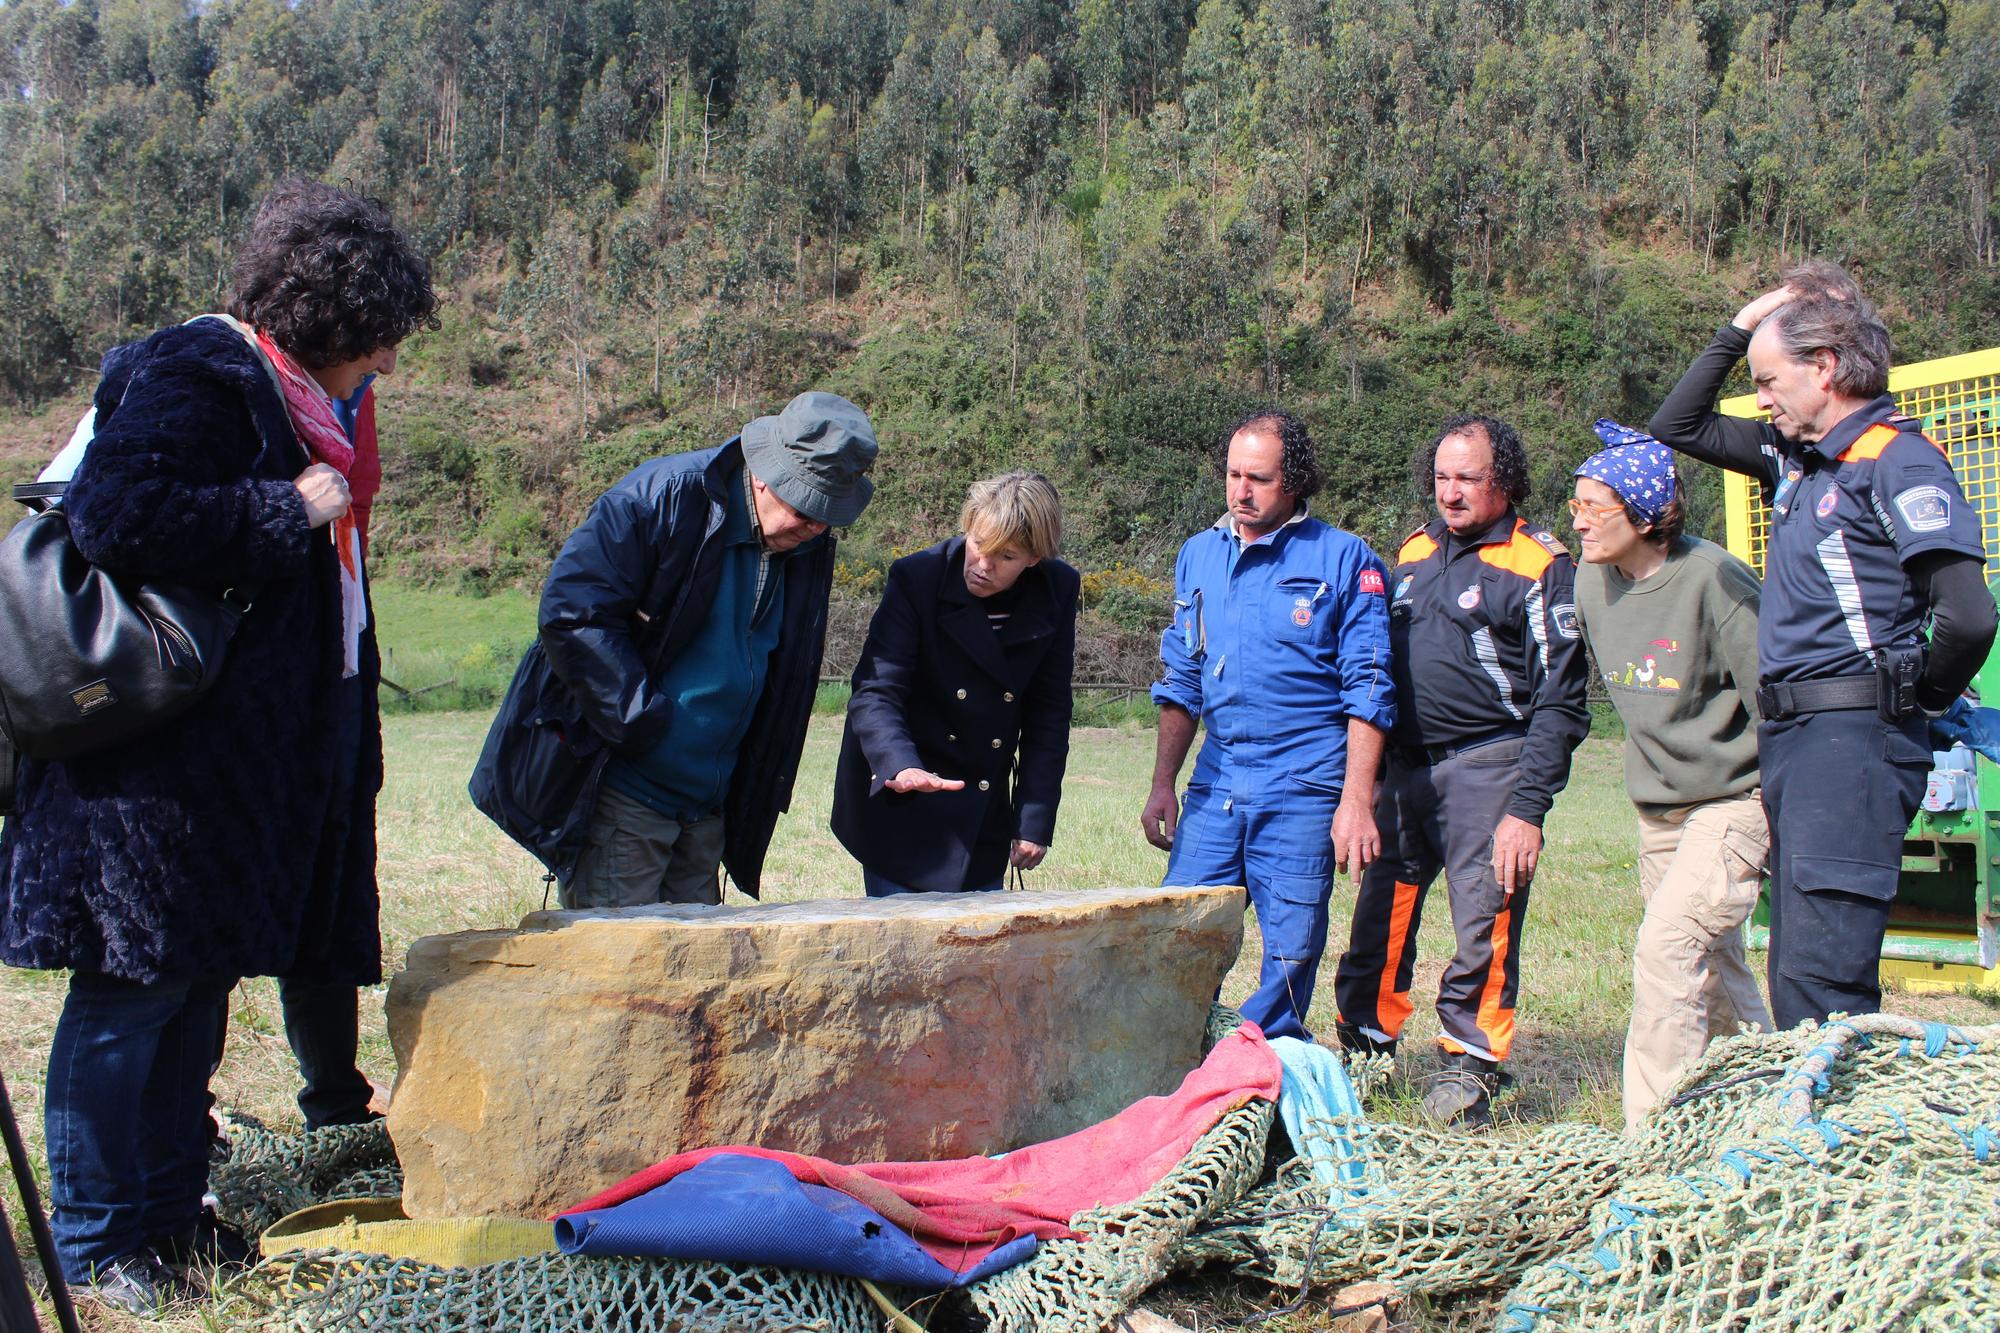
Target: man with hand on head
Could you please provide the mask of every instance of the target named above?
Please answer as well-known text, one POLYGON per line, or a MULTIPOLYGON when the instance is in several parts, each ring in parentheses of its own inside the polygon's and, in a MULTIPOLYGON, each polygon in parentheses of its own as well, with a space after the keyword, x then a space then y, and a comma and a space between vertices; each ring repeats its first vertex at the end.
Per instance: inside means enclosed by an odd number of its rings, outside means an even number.
POLYGON ((1176 564, 1174 619, 1162 638, 1163 677, 1151 690, 1160 713, 1154 781, 1140 824, 1149 842, 1170 852, 1165 885, 1244 884, 1256 913, 1264 951, 1258 989, 1240 1008, 1270 1036, 1308 1037, 1307 1019, 1328 928, 1328 905, 1335 868, 1360 871, 1381 849, 1371 808, 1384 731, 1395 721, 1382 560, 1357 537, 1310 517, 1305 506, 1322 481, 1314 444, 1303 422, 1279 409, 1258 409, 1222 434, 1216 454, 1229 509, 1215 525, 1185 542, 1176 564), (1173 790, 1199 720, 1208 732, 1181 806, 1173 790))
POLYGON ((1701 353, 1652 419, 1651 432, 1674 450, 1754 477, 1772 511, 1759 633, 1758 746, 1772 840, 1768 976, 1773 1014, 1779 1027, 1879 1009, 1879 954, 1900 874, 1903 837, 1922 798, 1932 761, 1926 718, 1951 706, 1984 662, 1995 633, 1995 603, 1985 584, 1981 526, 1942 449, 1899 412, 1887 389, 1891 342, 1880 316, 1845 271, 1816 260, 1787 273, 1784 284, 1746 304, 1701 353), (1765 423, 1720 416, 1714 403, 1725 378, 1746 353, 1765 423))
POLYGON ((1375 812, 1384 852, 1362 878, 1346 954, 1337 973, 1341 1043, 1350 1050, 1392 1051, 1413 1006, 1409 998, 1423 897, 1441 869, 1446 877, 1458 946, 1440 981, 1437 1004, 1445 1068, 1423 1103, 1438 1122, 1484 1123, 1513 1039, 1522 927, 1542 844, 1541 822, 1568 777, 1571 753, 1587 734, 1586 671, 1574 601, 1574 567, 1565 547, 1515 513, 1529 491, 1525 451, 1514 429, 1488 416, 1456 416, 1413 459, 1413 478, 1435 498, 1439 517, 1405 541, 1392 574, 1391 624, 1397 719, 1375 812))
POLYGON ((542 592, 539 641, 527 653, 492 728, 470 786, 474 803, 550 867, 566 909, 721 901, 718 864, 753 898, 776 820, 789 801, 817 682, 834 561, 833 528, 853 523, 871 499, 876 442, 870 420, 853 403, 830 393, 808 391, 720 447, 645 462, 602 496, 556 558, 542 592))

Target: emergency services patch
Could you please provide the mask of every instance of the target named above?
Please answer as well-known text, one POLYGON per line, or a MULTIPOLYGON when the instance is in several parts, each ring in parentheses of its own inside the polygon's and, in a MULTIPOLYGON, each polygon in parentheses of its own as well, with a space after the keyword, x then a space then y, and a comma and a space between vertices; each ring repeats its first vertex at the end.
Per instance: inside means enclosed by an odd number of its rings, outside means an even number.
POLYGON ((1394 600, 1401 602, 1409 599, 1410 592, 1414 579, 1414 575, 1406 575, 1396 586, 1394 600))
POLYGON ((1817 516, 1822 519, 1829 517, 1837 507, 1839 498, 1839 492, 1837 488, 1830 488, 1817 503, 1815 511, 1817 516))
POLYGON ((1545 530, 1537 530, 1530 533, 1531 537, 1553 555, 1560 556, 1565 556, 1569 554, 1568 549, 1551 533, 1545 530))
POLYGON ((1381 572, 1371 569, 1364 569, 1359 573, 1358 588, 1360 593, 1381 596, 1385 595, 1385 582, 1381 572))
POLYGON ((1910 488, 1898 494, 1895 500, 1896 507, 1913 532, 1936 532, 1948 528, 1951 520, 1950 501, 1948 494, 1939 486, 1925 485, 1910 488))
POLYGON ((1551 615, 1558 633, 1565 639, 1575 640, 1579 637, 1580 627, 1577 609, 1573 603, 1555 604, 1551 609, 1551 615))
POLYGON ((1475 585, 1464 590, 1457 598, 1457 603, 1462 609, 1471 610, 1479 605, 1481 598, 1481 593, 1479 587, 1475 585))
POLYGON ((1310 625, 1312 617, 1312 599, 1302 596, 1295 598, 1295 605, 1292 617, 1294 624, 1301 627, 1310 625))

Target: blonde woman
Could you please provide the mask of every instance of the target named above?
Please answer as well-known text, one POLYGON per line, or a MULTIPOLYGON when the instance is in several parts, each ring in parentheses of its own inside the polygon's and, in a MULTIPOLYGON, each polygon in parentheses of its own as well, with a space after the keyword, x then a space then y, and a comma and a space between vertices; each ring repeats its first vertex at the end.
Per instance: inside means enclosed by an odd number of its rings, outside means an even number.
POLYGON ((1068 746, 1079 574, 1058 558, 1062 512, 1055 488, 1040 474, 1017 470, 973 484, 960 516, 963 534, 894 562, 855 672, 835 787, 832 830, 861 864, 869 895, 998 889, 1010 865, 1027 871, 1041 863, 1053 839, 1068 746))

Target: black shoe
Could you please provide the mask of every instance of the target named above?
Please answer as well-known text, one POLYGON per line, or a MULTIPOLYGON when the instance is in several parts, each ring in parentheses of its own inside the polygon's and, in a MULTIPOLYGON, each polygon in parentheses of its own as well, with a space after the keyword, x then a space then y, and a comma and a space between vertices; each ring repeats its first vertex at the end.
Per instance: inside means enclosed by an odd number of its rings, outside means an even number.
POLYGON ((1336 1026, 1336 1035, 1340 1049, 1346 1053, 1367 1055, 1382 1054, 1395 1057, 1398 1043, 1393 1039, 1382 1041, 1370 1035, 1354 1024, 1342 1022, 1336 1026))
POLYGON ((71 1285, 73 1296, 90 1300, 144 1319, 158 1319, 176 1301, 193 1296, 194 1290, 150 1249, 146 1248, 97 1266, 89 1283, 71 1285))
POLYGON ((206 1286, 208 1277, 244 1269, 255 1263, 256 1247, 241 1234, 220 1220, 212 1207, 204 1207, 192 1228, 154 1242, 151 1248, 175 1275, 190 1284, 206 1286))
POLYGON ((1492 1097, 1513 1082, 1496 1063, 1462 1052, 1447 1052, 1430 1090, 1423 1099, 1423 1110, 1432 1121, 1445 1125, 1461 1123, 1476 1127, 1491 1124, 1490 1102, 1492 1097))

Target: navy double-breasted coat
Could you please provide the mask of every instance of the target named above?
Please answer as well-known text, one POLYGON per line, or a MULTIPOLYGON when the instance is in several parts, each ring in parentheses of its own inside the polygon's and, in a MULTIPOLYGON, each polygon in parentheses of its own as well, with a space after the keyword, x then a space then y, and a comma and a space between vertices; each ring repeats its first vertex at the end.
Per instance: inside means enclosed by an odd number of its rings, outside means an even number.
POLYGON ((996 882, 1004 873, 1012 839, 1052 844, 1068 750, 1079 574, 1060 559, 1045 559, 1020 574, 1010 615, 996 630, 984 601, 971 595, 963 582, 964 538, 956 537, 893 563, 856 670, 835 783, 832 826, 841 843, 871 872, 912 889, 946 892, 996 882), (962 791, 901 794, 885 790, 883 782, 911 766, 965 781, 962 791))

